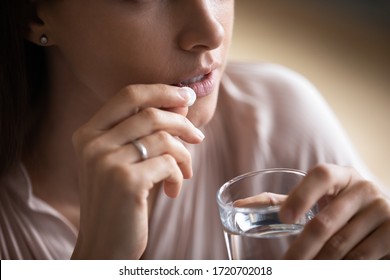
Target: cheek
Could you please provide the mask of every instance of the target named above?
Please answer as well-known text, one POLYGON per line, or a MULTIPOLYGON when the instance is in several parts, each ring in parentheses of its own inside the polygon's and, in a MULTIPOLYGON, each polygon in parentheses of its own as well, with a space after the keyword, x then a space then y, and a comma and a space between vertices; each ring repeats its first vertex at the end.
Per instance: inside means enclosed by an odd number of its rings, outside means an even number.
POLYGON ((149 83, 157 80, 161 73, 165 73, 168 71, 163 71, 165 65, 167 64, 163 58, 167 56, 162 56, 144 44, 133 43, 125 40, 111 41, 111 44, 99 39, 82 42, 81 40, 76 49, 74 44, 69 46, 65 44, 62 45, 61 54, 59 57, 63 58, 65 63, 73 74, 76 80, 80 82, 99 95, 109 97, 123 87, 129 84, 140 83, 149 83))
MULTIPOLYGON (((165 73, 164 68, 168 64, 166 60, 166 56, 161 55, 158 50, 167 50, 166 42, 160 33, 146 32, 147 36, 139 31, 140 29, 137 24, 125 21, 127 19, 120 19, 105 26, 98 22, 92 20, 88 22, 76 23, 70 22, 65 19, 60 21, 63 25, 56 26, 57 42, 57 46, 54 53, 53 51, 54 59, 58 59, 60 64, 65 65, 67 69, 73 74, 75 81, 81 83, 99 95, 110 95, 128 84, 137 83, 149 83, 155 79, 160 73, 165 73), (130 26, 124 31, 112 32, 112 30, 120 30, 119 26, 130 26), (90 30, 99 30, 99 32, 91 33, 90 30)), ((110 22, 107 18, 100 20, 103 22, 110 22)), ((143 25, 143 29, 152 29, 143 25)))

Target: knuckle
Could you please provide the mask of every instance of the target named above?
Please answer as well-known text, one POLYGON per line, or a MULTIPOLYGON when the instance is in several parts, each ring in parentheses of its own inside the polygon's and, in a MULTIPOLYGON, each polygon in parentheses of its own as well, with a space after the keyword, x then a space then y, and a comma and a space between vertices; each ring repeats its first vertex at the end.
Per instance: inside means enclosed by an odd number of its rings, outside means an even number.
POLYGON ((137 93, 138 92, 136 86, 137 85, 131 85, 133 86, 128 86, 123 89, 119 92, 120 97, 124 99, 124 100, 130 104, 135 104, 138 98, 136 97, 138 96, 137 93))
POLYGON ((310 175, 315 177, 319 179, 318 180, 326 182, 328 182, 332 181, 332 172, 330 166, 327 164, 320 164, 315 167, 309 172, 310 175))
POLYGON ((160 140, 160 143, 170 144, 171 142, 172 137, 168 132, 164 131, 160 131, 158 132, 157 133, 157 138, 159 142, 160 140))
POLYGON ((377 188, 371 181, 362 180, 357 183, 356 183, 355 187, 356 191, 362 195, 363 197, 373 199, 379 198, 380 194, 379 190, 377 188))
POLYGON ((333 223, 332 218, 327 215, 323 214, 317 214, 307 225, 307 231, 311 233, 314 236, 322 236, 327 235, 329 234, 332 228, 333 223))
POLYGON ((137 170, 131 168, 131 166, 125 163, 115 163, 110 165, 109 172, 112 177, 112 181, 120 184, 125 186, 124 191, 132 195, 140 190, 145 188, 139 186, 147 186, 147 181, 146 177, 137 170))
POLYGON ((347 245, 348 239, 349 238, 347 238, 341 234, 336 234, 329 239, 324 246, 324 252, 325 252, 329 255, 340 257, 345 253, 345 249, 347 245))
POLYGON ((356 176, 359 177, 360 177, 360 175, 356 169, 354 167, 350 166, 345 166, 344 168, 351 174, 356 176))
POLYGON ((169 154, 165 154, 163 155, 162 156, 163 161, 164 159, 165 164, 171 168, 171 172, 174 171, 175 167, 177 166, 175 158, 171 155, 169 154))
POLYGON ((100 156, 105 145, 105 143, 101 137, 98 137, 90 141, 84 145, 84 148, 83 148, 81 153, 83 158, 87 160, 96 160, 98 156, 100 156))
POLYGON ((390 203, 384 199, 380 198, 379 198, 377 199, 376 199, 372 202, 377 209, 378 209, 377 212, 382 213, 385 218, 390 219, 390 203))
POLYGON ((142 110, 142 114, 146 119, 150 119, 153 122, 157 122, 159 120, 160 116, 159 112, 156 108, 150 107, 149 107, 142 110))
POLYGON ((128 170, 129 169, 122 167, 124 168, 119 169, 118 174, 119 175, 123 176, 123 179, 127 182, 130 187, 129 189, 131 192, 132 193, 140 189, 139 186, 141 186, 145 185, 145 176, 139 176, 141 175, 137 172, 132 172, 128 170))
POLYGON ((156 90, 161 93, 162 96, 169 96, 171 95, 170 91, 170 87, 166 86, 168 85, 162 84, 157 84, 156 87, 157 87, 156 90))
POLYGON ((111 167, 110 173, 112 177, 111 182, 114 182, 116 186, 122 186, 119 189, 121 196, 131 198, 134 202, 138 202, 140 204, 145 203, 148 193, 148 182, 145 176, 140 175, 136 170, 132 170, 130 166, 125 164, 118 164, 111 167))
POLYGON ((174 151, 179 153, 179 157, 182 158, 182 157, 186 159, 187 158, 191 157, 190 153, 189 152, 178 139, 174 137, 169 133, 165 131, 160 131, 158 132, 157 133, 157 141, 164 144, 164 148, 165 152, 172 152, 174 151))
POLYGON ((128 167, 122 164, 112 164, 109 156, 107 156, 105 157, 105 161, 106 165, 108 162, 109 166, 109 172, 115 182, 120 182, 125 180, 125 181, 134 183, 136 176, 131 176, 132 172, 129 172, 128 167))
POLYGON ((105 169, 114 169, 118 164, 116 160, 115 161, 115 156, 111 153, 105 153, 107 154, 102 154, 98 156, 95 157, 94 160, 99 163, 100 166, 105 169))
POLYGON ((175 163, 175 159, 170 155, 168 154, 164 154, 162 157, 164 161, 168 164, 172 164, 175 163))

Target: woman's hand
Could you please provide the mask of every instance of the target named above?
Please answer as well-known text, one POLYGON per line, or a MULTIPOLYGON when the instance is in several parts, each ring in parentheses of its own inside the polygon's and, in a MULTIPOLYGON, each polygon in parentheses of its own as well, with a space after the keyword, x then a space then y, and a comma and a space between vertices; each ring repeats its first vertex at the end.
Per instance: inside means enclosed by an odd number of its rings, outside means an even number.
POLYGON ((192 176, 191 155, 178 138, 187 143, 196 144, 201 142, 204 136, 186 117, 189 103, 194 102, 195 94, 190 88, 180 88, 164 85, 133 85, 125 88, 111 99, 84 125, 74 133, 73 143, 80 162, 80 182, 81 212, 79 234, 73 258, 92 259, 137 259, 141 257, 147 244, 148 228, 148 194, 156 185, 162 182, 166 194, 171 197, 178 196, 183 180, 192 176), (138 151, 132 143, 136 139, 147 148, 148 158, 142 162, 138 151))
POLYGON ((293 222, 307 211, 318 201, 320 205, 324 205, 320 211, 305 227, 285 255, 285 259, 380 259, 390 254, 390 199, 376 186, 365 180, 352 169, 331 165, 320 165, 311 170, 296 189, 291 193, 281 208, 281 219, 285 222, 289 223, 293 222))

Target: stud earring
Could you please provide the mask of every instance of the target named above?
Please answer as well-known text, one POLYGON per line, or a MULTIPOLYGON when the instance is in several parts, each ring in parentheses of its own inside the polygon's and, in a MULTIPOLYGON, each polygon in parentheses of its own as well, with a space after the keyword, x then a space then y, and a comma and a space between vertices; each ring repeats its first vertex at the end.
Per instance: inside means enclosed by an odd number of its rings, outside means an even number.
POLYGON ((40 44, 43 46, 47 45, 48 41, 48 37, 47 36, 43 34, 40 38, 40 44))

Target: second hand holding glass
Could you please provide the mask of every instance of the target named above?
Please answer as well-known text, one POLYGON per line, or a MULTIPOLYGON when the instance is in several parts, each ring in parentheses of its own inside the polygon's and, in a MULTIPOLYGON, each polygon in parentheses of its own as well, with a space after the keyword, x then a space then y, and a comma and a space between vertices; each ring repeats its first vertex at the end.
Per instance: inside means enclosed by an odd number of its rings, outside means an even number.
POLYGON ((247 173, 232 179, 224 184, 217 193, 217 198, 229 259, 282 259, 290 244, 301 231, 306 223, 312 219, 317 212, 317 207, 315 206, 309 211, 298 221, 294 224, 282 224, 279 218, 279 213, 280 205, 286 199, 288 194, 302 179, 305 175, 305 172, 289 169, 277 168, 275 169, 268 169, 247 173))

